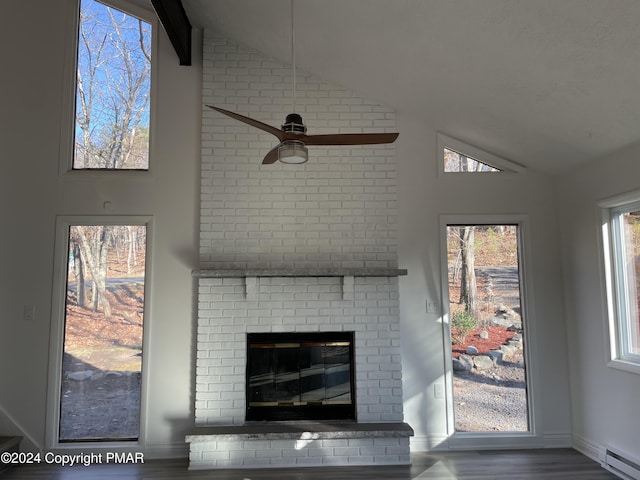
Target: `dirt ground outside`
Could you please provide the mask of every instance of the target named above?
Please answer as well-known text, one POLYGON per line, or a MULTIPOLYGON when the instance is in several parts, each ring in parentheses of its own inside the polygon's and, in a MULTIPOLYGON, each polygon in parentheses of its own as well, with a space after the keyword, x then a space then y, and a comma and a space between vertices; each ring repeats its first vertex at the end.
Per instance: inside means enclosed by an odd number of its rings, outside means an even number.
MULTIPOLYGON (((112 370, 106 371, 93 369, 92 377, 80 381, 71 379, 68 375, 64 376, 61 388, 61 406, 60 441, 97 440, 133 440, 139 437, 140 390, 141 378, 140 372, 134 371, 121 372, 112 370)), ((93 366, 84 363, 73 357, 65 355, 64 363, 70 366, 65 368, 65 372, 83 372, 91 370, 93 366), (77 369, 83 364, 82 370, 77 369)))

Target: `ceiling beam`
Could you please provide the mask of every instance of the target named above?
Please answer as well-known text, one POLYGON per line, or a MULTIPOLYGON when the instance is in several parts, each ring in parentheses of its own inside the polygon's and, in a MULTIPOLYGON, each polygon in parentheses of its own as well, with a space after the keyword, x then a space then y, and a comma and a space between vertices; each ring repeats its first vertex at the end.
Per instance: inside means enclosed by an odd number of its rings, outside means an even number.
POLYGON ((191 35, 192 27, 184 9, 181 0, 150 0, 159 19, 167 34, 179 58, 180 65, 187 66, 191 66, 191 35))

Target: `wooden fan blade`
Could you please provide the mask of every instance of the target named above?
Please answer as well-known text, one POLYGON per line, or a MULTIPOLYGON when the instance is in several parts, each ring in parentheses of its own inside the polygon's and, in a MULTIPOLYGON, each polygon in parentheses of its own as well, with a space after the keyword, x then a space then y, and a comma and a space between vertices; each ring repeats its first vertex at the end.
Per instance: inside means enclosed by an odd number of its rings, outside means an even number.
POLYGON ((221 113, 234 119, 259 129, 272 134, 277 137, 281 141, 283 141, 285 132, 277 128, 259 121, 224 109, 207 104, 206 106, 221 113))
POLYGON ((277 146, 271 149, 264 158, 262 162, 262 164, 272 164, 276 162, 279 158, 279 154, 278 149, 280 145, 277 145, 277 146))
POLYGON ((362 134, 356 133, 354 134, 339 134, 317 135, 302 136, 298 138, 306 145, 325 146, 336 145, 359 145, 382 144, 393 143, 399 135, 399 133, 364 133, 362 134))

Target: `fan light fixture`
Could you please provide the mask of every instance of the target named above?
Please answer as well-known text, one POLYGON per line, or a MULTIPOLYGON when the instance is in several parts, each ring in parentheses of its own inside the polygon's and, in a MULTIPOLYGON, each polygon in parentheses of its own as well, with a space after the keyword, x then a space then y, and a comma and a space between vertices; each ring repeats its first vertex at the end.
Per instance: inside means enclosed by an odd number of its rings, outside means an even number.
POLYGON ((280 162, 287 164, 301 164, 307 162, 308 158, 308 150, 302 141, 295 140, 289 140, 281 143, 281 144, 278 148, 278 157, 280 162))

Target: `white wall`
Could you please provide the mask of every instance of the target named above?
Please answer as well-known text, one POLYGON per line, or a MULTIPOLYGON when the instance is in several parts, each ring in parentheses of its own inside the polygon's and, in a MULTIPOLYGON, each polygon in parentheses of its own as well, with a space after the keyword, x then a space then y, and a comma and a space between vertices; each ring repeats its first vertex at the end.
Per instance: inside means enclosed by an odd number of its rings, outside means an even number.
POLYGON ((152 175, 144 178, 117 180, 107 175, 76 179, 59 175, 61 128, 66 57, 69 53, 71 20, 75 14, 73 1, 38 1, 0 4, 0 43, 6 68, 2 79, 1 140, 0 208, 3 227, 1 248, 0 333, 0 411, 6 414, 0 425, 18 424, 39 449, 44 447, 49 337, 51 314, 54 227, 56 215, 153 215, 154 223, 149 297, 150 315, 146 318, 150 347, 144 358, 149 361, 148 394, 147 451, 149 455, 185 454, 184 431, 193 424, 193 378, 194 282, 190 273, 197 265, 199 181, 201 69, 198 50, 194 53, 195 67, 180 67, 164 31, 160 33, 157 121, 152 175), (23 305, 35 305, 36 316, 33 322, 22 321, 23 305), (102 206, 105 201, 111 201, 112 209, 107 213, 102 206))
POLYGON ((615 447, 640 459, 640 420, 637 401, 640 397, 640 378, 635 374, 613 369, 606 365, 609 359, 605 292, 600 241, 601 212, 597 205, 598 201, 640 188, 640 166, 638 162, 640 146, 636 145, 559 178, 560 203, 568 327, 569 336, 572 409, 574 440, 578 448, 595 457, 598 447, 615 447))
MULTIPOLYGON (((436 132, 427 124, 398 112, 398 126, 401 133, 398 144, 399 240, 399 267, 408 269, 409 275, 400 280, 400 300, 405 406, 405 420, 417 431, 412 445, 417 449, 468 446, 514 446, 518 445, 565 446, 570 444, 570 417, 566 350, 555 185, 552 179, 529 171, 524 175, 504 177, 498 174, 470 175, 438 177, 436 158, 436 132), (525 279, 530 296, 528 300, 529 315, 525 320, 529 336, 526 347, 529 352, 528 374, 531 378, 535 434, 534 438, 496 439, 495 443, 480 441, 448 440, 446 399, 434 398, 434 383, 444 383, 445 359, 441 315, 426 314, 426 300, 442 304, 440 215, 502 215, 525 216, 527 229, 524 233, 525 279)), ((456 137, 455 132, 441 132, 456 137)))

